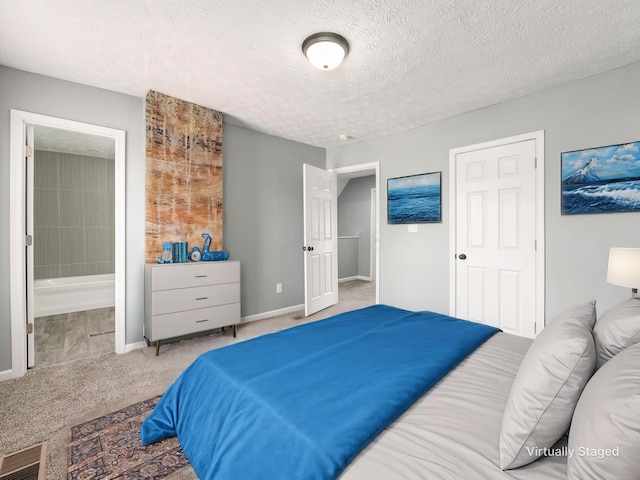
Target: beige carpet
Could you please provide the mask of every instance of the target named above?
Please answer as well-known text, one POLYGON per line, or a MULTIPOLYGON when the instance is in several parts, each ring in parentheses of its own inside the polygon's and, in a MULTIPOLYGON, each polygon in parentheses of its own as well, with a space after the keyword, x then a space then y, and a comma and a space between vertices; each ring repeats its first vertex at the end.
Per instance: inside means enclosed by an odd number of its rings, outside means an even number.
MULTIPOLYGON (((224 335, 216 333, 162 345, 160 355, 156 358, 154 346, 121 355, 111 353, 31 370, 23 377, 0 383, 0 455, 5 455, 48 439, 49 449, 47 465, 47 480, 58 480, 66 478, 67 458, 66 446, 73 426, 161 394, 196 357, 205 351, 336 314, 374 304, 374 286, 372 282, 353 281, 340 284, 340 304, 306 318, 299 312, 240 325, 235 340, 228 329, 224 335)), ((171 480, 198 478, 190 468, 175 473, 171 480)))

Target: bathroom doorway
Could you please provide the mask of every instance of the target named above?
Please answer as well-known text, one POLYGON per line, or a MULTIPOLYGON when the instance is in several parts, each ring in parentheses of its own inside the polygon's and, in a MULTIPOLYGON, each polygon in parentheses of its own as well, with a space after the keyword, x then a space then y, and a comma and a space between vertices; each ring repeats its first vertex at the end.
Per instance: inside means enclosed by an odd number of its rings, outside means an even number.
POLYGON ((80 358, 109 350, 124 353, 125 348, 124 329, 124 276, 125 135, 123 131, 47 116, 11 110, 11 200, 17 208, 12 208, 10 221, 11 229, 12 362, 16 370, 14 376, 23 375, 27 368, 80 358), (51 336, 49 346, 44 348, 36 338, 51 336), (37 346, 57 352, 42 356, 37 353, 37 346), (61 330, 71 332, 70 336, 60 336, 61 330), (88 341, 83 346, 80 336, 88 341))
POLYGON ((29 188, 31 181, 27 180, 26 209, 33 212, 33 273, 34 359, 33 368, 40 367, 115 351, 115 142, 113 138, 35 124, 33 128, 33 188, 29 188))

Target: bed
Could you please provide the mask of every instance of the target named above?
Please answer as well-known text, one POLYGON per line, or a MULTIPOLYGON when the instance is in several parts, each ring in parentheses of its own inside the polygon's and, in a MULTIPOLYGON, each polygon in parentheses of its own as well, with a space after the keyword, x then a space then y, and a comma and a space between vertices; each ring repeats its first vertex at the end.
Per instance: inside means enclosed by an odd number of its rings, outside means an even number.
MULTIPOLYGON (((502 418, 513 381, 531 340, 500 332, 495 334, 471 354, 366 447, 340 476, 340 480, 427 479, 503 479, 540 480, 566 479, 566 458, 548 456, 519 469, 502 472, 498 466, 498 445, 502 418)), ((566 436, 556 446, 566 446, 566 436)))
MULTIPOLYGON (((534 452, 528 447, 531 458, 505 469, 503 446, 514 440, 504 430, 521 371, 532 351, 532 340, 506 334, 494 328, 429 312, 414 312, 378 305, 264 336, 203 354, 174 382, 140 429, 143 445, 177 434, 183 448, 200 479, 282 478, 359 480, 372 479, 508 479, 625 478, 625 471, 636 472, 633 459, 625 457, 622 474, 615 477, 572 476, 567 454, 571 439, 567 432, 574 406, 594 369, 595 355, 591 333, 595 319, 595 301, 569 312, 569 327, 558 321, 559 328, 545 336, 553 343, 567 339, 573 346, 577 329, 585 330, 585 351, 576 356, 582 362, 588 356, 583 375, 588 378, 569 393, 575 397, 566 421, 547 404, 542 412, 552 418, 535 418, 536 427, 550 422, 554 437, 547 450, 534 452)), ((529 364, 550 370, 538 351, 529 364)), ((560 398, 565 411, 567 392, 551 392, 553 402, 560 398)), ((527 387, 537 381, 535 372, 523 382, 527 387)), ((515 409, 516 423, 527 416, 515 409)), ((527 442, 538 433, 526 433, 527 442)), ((537 405, 527 405, 527 410, 536 411, 537 405)), ((573 382, 563 380, 562 389, 573 382)), ((543 378, 543 390, 550 383, 543 378)))

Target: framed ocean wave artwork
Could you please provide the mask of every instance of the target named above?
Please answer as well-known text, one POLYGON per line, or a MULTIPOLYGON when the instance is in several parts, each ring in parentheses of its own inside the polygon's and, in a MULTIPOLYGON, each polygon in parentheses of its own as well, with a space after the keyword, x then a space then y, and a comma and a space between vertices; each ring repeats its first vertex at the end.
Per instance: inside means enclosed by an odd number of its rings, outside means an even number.
POLYGON ((640 142, 636 142, 567 152, 561 153, 562 203, 562 215, 600 213, 625 212, 640 211, 640 142))
POLYGON ((441 223, 441 172, 433 172, 415 175, 387 179, 387 214, 389 224, 437 223, 441 223))

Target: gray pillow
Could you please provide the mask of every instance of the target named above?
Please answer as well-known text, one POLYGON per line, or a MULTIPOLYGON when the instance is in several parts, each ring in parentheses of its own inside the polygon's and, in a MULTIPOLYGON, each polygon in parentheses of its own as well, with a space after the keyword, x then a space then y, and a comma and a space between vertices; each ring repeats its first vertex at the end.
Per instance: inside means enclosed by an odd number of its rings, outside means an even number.
POLYGON ((544 449, 549 449, 568 430, 575 406, 585 385, 593 373, 595 362, 595 347, 591 331, 596 319, 595 299, 563 313, 541 332, 531 345, 520 366, 512 387, 503 418, 500 435, 499 456, 501 469, 506 470, 522 466, 532 462, 544 454, 544 449))
POLYGON ((614 356, 631 345, 640 342, 640 298, 631 298, 613 307, 605 312, 597 321, 593 331, 593 334, 596 346, 596 369, 598 369, 614 356))
POLYGON ((570 454, 567 463, 568 480, 608 479, 623 480, 637 480, 640 476, 640 344, 635 344, 614 357, 596 372, 585 388, 575 410, 569 436, 568 450, 570 454))

